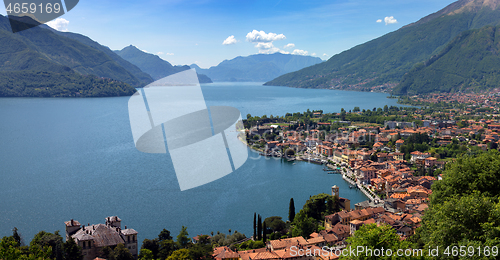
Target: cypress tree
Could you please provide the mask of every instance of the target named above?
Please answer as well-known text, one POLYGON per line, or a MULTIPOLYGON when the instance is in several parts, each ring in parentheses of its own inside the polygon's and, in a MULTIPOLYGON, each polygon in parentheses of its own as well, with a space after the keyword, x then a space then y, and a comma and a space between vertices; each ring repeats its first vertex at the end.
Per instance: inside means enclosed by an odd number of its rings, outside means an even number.
POLYGON ((295 217, 295 210, 294 201, 292 197, 290 200, 289 209, 289 213, 288 217, 290 222, 294 222, 293 221, 295 217))
POLYGON ((260 214, 258 216, 257 231, 257 240, 261 240, 262 238, 262 220, 260 214))
POLYGON ((18 230, 15 226, 13 229, 13 236, 12 236, 15 240, 18 246, 22 246, 22 239, 19 233, 18 234, 18 230))
POLYGON ((253 226, 253 240, 256 240, 256 233, 257 235, 256 228, 256 224, 257 226, 256 221, 256 214, 254 211, 253 226))
POLYGON ((263 226, 263 241, 265 245, 267 239, 266 232, 267 234, 266 230, 267 226, 266 228, 266 224, 264 221, 263 226))

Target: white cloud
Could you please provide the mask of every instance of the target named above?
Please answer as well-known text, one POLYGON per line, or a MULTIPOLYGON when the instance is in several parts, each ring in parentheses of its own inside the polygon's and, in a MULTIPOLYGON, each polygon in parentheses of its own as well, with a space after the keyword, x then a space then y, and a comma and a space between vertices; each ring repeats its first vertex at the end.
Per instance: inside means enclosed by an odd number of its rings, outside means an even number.
POLYGON ((57 18, 57 19, 47 22, 46 24, 52 28, 56 30, 64 32, 68 32, 68 28, 69 21, 63 18, 57 18))
POLYGON ((175 54, 173 53, 166 53, 165 55, 171 56, 175 54))
MULTIPOLYGON (((287 38, 283 34, 267 33, 260 31, 254 30, 246 35, 246 40, 255 44, 255 46, 259 51, 259 53, 270 54, 278 52, 285 54, 289 54, 289 52, 280 49, 274 46, 273 43, 276 40, 283 40, 287 38)), ((285 48, 289 47, 292 48, 296 45, 292 43, 285 45, 285 48)))
POLYGON ((325 52, 323 55, 324 56, 328 56, 325 52))
POLYGON ((255 46, 258 50, 259 48, 259 53, 270 54, 275 53, 280 51, 280 49, 275 47, 272 42, 260 42, 255 45, 255 46))
POLYGON ((252 30, 254 31, 248 33, 246 36, 246 40, 250 42, 263 42, 263 43, 276 41, 277 40, 283 40, 287 38, 282 34, 268 33, 267 34, 263 31, 252 30))
POLYGON ((157 52, 159 53, 156 53, 156 55, 163 55, 165 53, 161 52, 157 52))
POLYGON ((297 49, 295 49, 292 53, 292 54, 299 55, 308 55, 308 51, 297 49))
POLYGON ((388 17, 390 16, 384 18, 384 20, 386 25, 390 24, 394 24, 398 22, 397 21, 393 16, 388 17))
POLYGON ((316 56, 316 53, 312 53, 311 56, 316 56))
POLYGON ((382 23, 382 19, 379 19, 375 21, 378 23, 382 23))
POLYGON ((291 43, 288 44, 283 47, 283 48, 287 49, 285 48, 291 48, 295 47, 295 44, 291 43))
POLYGON ((273 44, 271 42, 267 43, 265 43, 259 42, 261 43, 257 43, 255 47, 261 49, 268 49, 275 48, 273 44))
POLYGON ((228 45, 235 44, 238 42, 235 38, 234 35, 229 36, 227 39, 224 40, 222 44, 224 45, 228 45))

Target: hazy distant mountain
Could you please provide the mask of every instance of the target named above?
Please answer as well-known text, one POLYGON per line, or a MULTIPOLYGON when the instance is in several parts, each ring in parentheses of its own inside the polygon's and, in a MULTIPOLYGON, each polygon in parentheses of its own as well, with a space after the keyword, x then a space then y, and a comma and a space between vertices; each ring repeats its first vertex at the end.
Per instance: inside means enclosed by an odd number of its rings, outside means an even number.
POLYGON ((74 40, 59 35, 50 30, 38 26, 15 34, 11 32, 9 21, 6 17, 0 15, 0 96, 106 96, 131 95, 136 90, 128 84, 139 86, 142 82, 104 53, 74 40))
POLYGON ((420 63, 404 76, 401 82, 394 91, 397 94, 414 94, 434 92, 451 92, 471 90, 482 90, 500 87, 500 27, 487 26, 480 29, 472 30, 464 32, 459 35, 438 54, 429 59, 424 63, 420 63))
POLYGON ((322 62, 321 58, 307 56, 276 53, 274 54, 258 54, 245 57, 240 56, 230 60, 225 60, 216 66, 211 67, 208 69, 202 69, 194 63, 190 67, 196 69, 198 73, 202 73, 207 75, 214 81, 248 81, 261 82, 270 80, 283 74, 301 69, 322 62))
MULTIPOLYGON (((168 62, 162 59, 158 56, 153 54, 147 53, 138 49, 136 46, 130 45, 121 50, 114 51, 115 53, 124 59, 135 65, 145 72, 152 76, 154 80, 160 79, 169 75, 189 69, 191 68, 187 65, 181 66, 173 66, 168 62)), ((207 76, 203 75, 198 75, 200 83, 211 83, 212 81, 207 76)))
POLYGON ((359 45, 332 57, 326 62, 284 75, 265 84, 309 88, 330 88, 356 90, 389 89, 399 83, 405 73, 409 72, 418 62, 423 62, 442 51, 449 42, 462 32, 472 29, 476 29, 488 25, 500 25, 500 0, 460 0, 435 13, 425 17, 417 22, 403 27, 398 30, 363 44, 359 45))

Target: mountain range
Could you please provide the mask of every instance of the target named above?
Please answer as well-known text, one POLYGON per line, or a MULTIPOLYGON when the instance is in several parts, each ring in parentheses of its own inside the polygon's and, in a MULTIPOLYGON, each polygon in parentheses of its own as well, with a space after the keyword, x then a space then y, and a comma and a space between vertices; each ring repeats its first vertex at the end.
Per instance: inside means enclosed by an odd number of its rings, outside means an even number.
MULTIPOLYGON (((64 97, 70 96, 87 97, 114 96, 132 95, 137 87, 142 87, 156 80, 156 76, 171 74, 191 68, 187 66, 173 66, 156 56, 139 51, 141 56, 146 56, 145 62, 151 62, 152 66, 164 71, 159 74, 152 73, 155 77, 150 76, 147 71, 123 58, 115 52, 84 35, 68 32, 57 31, 45 25, 36 26, 13 34, 8 18, 0 15, 0 44, 1 48, 0 57, 0 96, 19 97, 17 96, 64 97), (152 60, 150 56, 156 57, 157 60, 152 60)), ((200 82, 212 82, 209 78, 204 75, 199 75, 200 82)))
MULTIPOLYGON (((266 85, 275 85, 306 88, 324 88, 369 91, 389 91, 393 89, 403 95, 407 89, 411 90, 415 87, 397 87, 405 74, 410 72, 417 64, 424 63, 436 55, 443 56, 442 51, 453 41, 460 41, 456 37, 469 30, 481 28, 488 25, 493 26, 500 25, 500 0, 460 0, 449 5, 443 9, 397 30, 333 56, 328 61, 294 72, 283 75, 266 83, 266 85)), ((408 86, 409 79, 407 75, 404 86, 408 86)), ((428 66, 426 72, 434 68, 428 66)), ((416 72, 412 72, 413 77, 417 77, 416 72)), ((436 87, 436 91, 446 91, 436 87)), ((438 84, 434 82, 430 85, 438 84)))
MULTIPOLYGON (((115 55, 115 60, 94 46, 90 46, 55 32, 46 26, 39 26, 16 33, 12 33, 9 21, 6 17, 0 15, 0 44, 1 48, 0 57, 0 96, 115 96, 130 95, 136 92, 134 88, 152 82, 152 78, 133 65, 115 55), (128 70, 120 64, 127 66, 130 70, 128 70)), ((102 48, 106 48, 94 42, 92 44, 102 48)), ((93 42, 87 37, 87 42, 93 42)), ((86 37, 80 36, 82 40, 86 37)))
POLYGON ((152 75, 138 67, 138 66, 123 58, 119 55, 106 46, 104 46, 86 36, 80 34, 69 32, 61 32, 53 29, 48 26, 43 27, 49 29, 57 34, 80 42, 81 43, 102 52, 112 59, 112 60, 125 69, 138 79, 140 83, 137 85, 133 84, 131 85, 137 86, 141 86, 149 83, 153 81, 152 75))
POLYGON ((395 94, 411 94, 436 92, 451 92, 472 90, 479 91, 500 87, 500 27, 487 26, 480 29, 466 31, 462 33, 453 40, 437 55, 435 55, 426 61, 418 64, 409 72, 404 75, 400 83, 394 90, 395 94))
MULTIPOLYGON (((162 59, 158 56, 153 54, 147 53, 138 49, 136 46, 131 45, 126 47, 121 50, 116 50, 115 53, 124 59, 140 68, 143 71, 149 74, 154 80, 158 80, 169 75, 177 73, 186 70, 191 68, 187 65, 181 66, 173 66, 168 62, 162 59)), ((201 83, 212 83, 211 79, 205 75, 201 74, 198 74, 198 78, 201 83)))
POLYGON ((240 56, 230 60, 224 60, 216 66, 211 67, 208 69, 203 69, 195 64, 189 65, 199 73, 205 74, 214 81, 226 81, 235 82, 240 81, 263 82, 268 81, 281 75, 323 62, 320 58, 315 57, 287 54, 276 53, 272 54, 257 54, 244 57, 240 56))
MULTIPOLYGON (((500 86, 499 30, 500 22, 500 0, 459 0, 438 11, 402 28, 333 56, 325 62, 315 57, 285 54, 258 54, 226 60, 208 69, 202 69, 195 64, 190 65, 199 73, 200 82, 223 81, 268 81, 265 85, 276 85, 306 88, 323 88, 368 91, 385 91, 400 95, 436 92, 449 92, 492 89, 500 86)), ((0 16, 0 96, 117 96, 134 94, 136 87, 142 87, 157 79, 189 68, 189 66, 174 66, 155 55, 144 52, 133 46, 129 46, 119 51, 113 51, 86 36, 75 33, 55 31, 45 24, 13 34, 7 17, 0 16)))

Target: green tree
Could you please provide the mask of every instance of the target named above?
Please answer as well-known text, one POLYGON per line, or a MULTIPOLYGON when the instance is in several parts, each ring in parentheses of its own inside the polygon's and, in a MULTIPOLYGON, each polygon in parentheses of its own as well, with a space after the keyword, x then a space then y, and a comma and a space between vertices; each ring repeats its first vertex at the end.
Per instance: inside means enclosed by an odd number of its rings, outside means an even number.
POLYGON ((164 240, 159 243, 159 249, 158 253, 156 257, 160 258, 161 259, 165 259, 169 257, 176 249, 177 251, 178 245, 172 240, 164 240))
POLYGON ((164 229, 159 233, 158 238, 160 242, 166 240, 171 240, 174 238, 171 235, 170 231, 165 229, 164 229))
POLYGON ((455 246, 464 246, 468 247, 469 245, 485 247, 486 246, 495 246, 500 247, 500 242, 497 237, 500 237, 500 205, 491 198, 483 196, 480 192, 477 192, 459 197, 454 197, 442 203, 432 205, 428 210, 424 216, 424 224, 419 231, 422 239, 426 245, 434 248, 438 247, 443 248, 455 246))
POLYGON ((242 243, 237 246, 239 249, 240 250, 248 250, 253 249, 264 248, 265 246, 265 244, 261 241, 248 240, 248 241, 242 243))
MULTIPOLYGON (((455 163, 449 164, 443 174, 443 180, 435 182, 432 187, 433 192, 430 198, 430 205, 423 218, 422 227, 417 230, 418 244, 423 244, 434 248, 438 246, 442 249, 455 246, 489 247, 495 246, 500 247, 500 205, 499 201, 500 193, 499 187, 500 183, 500 159, 499 152, 494 150, 475 156, 461 156, 455 163)), ((482 259, 478 255, 474 255, 471 259, 482 259)))
MULTIPOLYGON (((20 236, 17 232, 17 229, 13 229, 13 236, 1 238, 0 241, 0 259, 7 260, 36 260, 53 259, 53 249, 51 245, 42 243, 43 242, 34 243, 30 246, 21 246, 22 242, 20 242, 20 236)), ((42 234, 38 234, 37 239, 40 240, 40 237, 44 237, 42 234)), ((59 233, 55 232, 57 235, 59 233)))
POLYGON ((347 239, 348 244, 347 248, 353 248, 355 251, 359 246, 359 248, 375 250, 383 250, 386 252, 390 249, 392 253, 392 256, 383 255, 375 256, 374 254, 370 255, 366 249, 364 253, 354 255, 349 255, 348 257, 342 256, 339 258, 344 259, 410 259, 409 257, 401 256, 396 256, 397 249, 401 249, 405 250, 410 248, 410 243, 406 241, 401 241, 400 237, 392 227, 388 225, 377 226, 376 224, 368 224, 360 227, 352 236, 347 239))
POLYGON ((64 259, 67 260, 79 260, 83 259, 83 255, 82 254, 81 249, 75 242, 72 238, 69 238, 63 245, 64 259))
POLYGON ((142 260, 154 260, 155 258, 151 250, 147 249, 141 249, 139 255, 139 259, 142 260))
POLYGON ((295 215, 295 207, 293 198, 290 199, 289 207, 289 211, 288 218, 290 222, 293 222, 295 215))
POLYGON ((121 243, 117 245, 114 250, 114 255, 116 260, 133 260, 135 259, 133 255, 130 252, 124 245, 124 244, 121 243))
POLYGON ((307 217, 311 217, 317 221, 324 221, 324 217, 328 215, 332 214, 338 211, 338 198, 325 193, 321 193, 313 196, 307 200, 302 209, 307 217))
POLYGON ((152 253, 153 254, 153 258, 156 259, 158 257, 158 253, 160 249, 160 244, 158 240, 159 239, 144 239, 141 247, 141 251, 144 250, 146 250, 152 253))
POLYGON ((189 252, 189 250, 184 248, 175 251, 166 259, 169 260, 191 260, 189 252))
POLYGON ((492 141, 491 143, 490 141, 488 145, 489 149, 493 150, 498 149, 498 147, 497 143, 492 141))
POLYGON ((181 248, 186 248, 188 245, 190 240, 188 236, 187 228, 184 226, 182 226, 181 230, 178 236, 177 237, 177 243, 180 249, 181 248))
POLYGON ((497 150, 492 150, 476 157, 464 156, 459 157, 455 163, 449 164, 444 172, 444 179, 435 183, 432 188, 431 204, 439 204, 453 197, 457 197, 478 192, 483 196, 498 199, 500 194, 500 169, 500 154, 497 150))
MULTIPOLYGON (((197 260, 202 259, 207 259, 211 258, 213 251, 210 241, 210 240, 207 235, 201 235, 203 236, 199 236, 198 242, 190 247, 189 252, 191 259, 197 260)), ((235 231, 236 235, 237 231, 235 231)))
POLYGON ((341 121, 345 121, 346 119, 346 111, 344 110, 345 111, 341 111, 340 116, 341 121))
POLYGON ((112 248, 108 246, 104 246, 106 247, 102 247, 99 253, 100 257, 109 260, 116 260, 115 254, 112 248))
POLYGON ((267 229, 266 222, 263 222, 263 236, 262 236, 263 238, 263 242, 266 243, 267 237, 267 229))
POLYGON ((253 227, 253 239, 256 240, 256 227, 257 229, 256 224, 257 226, 256 221, 256 212, 254 212, 253 227))
POLYGON ((13 229, 13 234, 12 236, 16 242, 17 242, 18 246, 22 246, 23 244, 21 235, 18 232, 18 230, 15 226, 13 229))
POLYGON ((11 237, 3 237, 0 241, 0 258, 6 260, 13 260, 20 259, 22 255, 22 251, 20 250, 19 245, 15 238, 11 237))
POLYGON ((260 214, 258 216, 257 231, 257 240, 261 240, 262 238, 262 220, 260 214))
POLYGON ((214 236, 210 239, 212 244, 215 246, 228 246, 232 244, 245 238, 246 238, 244 234, 238 233, 240 232, 235 231, 234 234, 226 236, 225 234, 221 233, 218 232, 217 235, 214 236))
POLYGON ((265 224, 267 228, 271 230, 273 232, 279 232, 283 231, 286 227, 286 223, 283 221, 281 217, 277 216, 273 216, 265 219, 263 224, 265 224))
POLYGON ((59 235, 58 231, 54 232, 54 234, 48 232, 42 231, 40 231, 40 232, 36 234, 30 243, 30 247, 35 246, 33 245, 38 245, 43 248, 47 246, 52 248, 52 253, 51 257, 52 259, 61 260, 63 259, 63 240, 61 236, 59 235))
POLYGON ((295 217, 293 224, 292 235, 293 237, 300 236, 301 236, 307 239, 309 238, 310 234, 314 232, 316 228, 317 224, 315 219, 311 217, 310 216, 309 218, 302 208, 299 212, 295 217))

